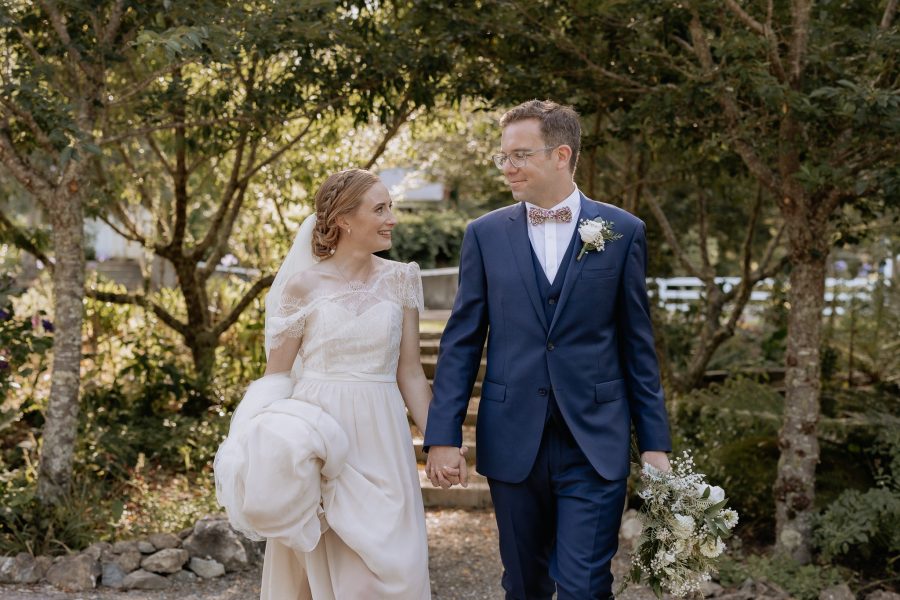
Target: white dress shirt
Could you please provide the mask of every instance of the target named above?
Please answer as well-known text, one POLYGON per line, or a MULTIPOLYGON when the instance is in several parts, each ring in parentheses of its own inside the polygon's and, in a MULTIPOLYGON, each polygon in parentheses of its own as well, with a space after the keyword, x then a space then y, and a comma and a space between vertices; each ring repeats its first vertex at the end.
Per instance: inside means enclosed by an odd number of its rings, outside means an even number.
MULTIPOLYGON (((528 221, 528 236, 536 256, 543 269, 548 281, 552 284, 576 228, 580 212, 580 192, 576 186, 571 194, 550 209, 555 211, 567 206, 571 210, 572 219, 568 224, 555 221, 547 221, 538 225, 533 225, 528 221)), ((542 208, 525 201, 526 218, 530 208, 542 208)))

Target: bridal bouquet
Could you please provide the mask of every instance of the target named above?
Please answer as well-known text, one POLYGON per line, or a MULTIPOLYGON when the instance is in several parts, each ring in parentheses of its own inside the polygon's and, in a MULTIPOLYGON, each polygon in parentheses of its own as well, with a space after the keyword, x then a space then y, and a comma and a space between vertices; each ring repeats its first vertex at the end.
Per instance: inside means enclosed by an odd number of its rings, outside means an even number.
POLYGON ((645 501, 639 514, 643 529, 631 559, 631 569, 624 579, 624 587, 631 583, 643 583, 649 586, 658 597, 667 592, 680 599, 698 591, 702 582, 708 581, 725 546, 723 539, 727 538, 738 521, 738 512, 726 508, 727 500, 721 487, 707 485, 703 474, 693 472, 694 464, 690 454, 686 452, 681 457, 672 459, 672 472, 663 472, 645 463, 641 472, 642 489, 638 495, 645 501))

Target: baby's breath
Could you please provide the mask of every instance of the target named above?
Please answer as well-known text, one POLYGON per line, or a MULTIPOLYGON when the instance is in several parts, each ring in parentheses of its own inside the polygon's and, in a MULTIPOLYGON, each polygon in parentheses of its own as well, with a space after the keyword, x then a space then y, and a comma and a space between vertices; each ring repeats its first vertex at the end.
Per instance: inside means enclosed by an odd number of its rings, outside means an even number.
POLYGON ((645 583, 660 597, 665 591, 677 598, 684 598, 698 593, 703 582, 709 580, 719 557, 725 549, 724 539, 728 538, 738 521, 738 513, 732 509, 725 508, 727 501, 721 488, 708 485, 703 474, 694 472, 695 464, 689 452, 684 452, 681 457, 672 458, 672 472, 663 472, 646 463, 641 470, 642 488, 638 495, 644 502, 639 515, 643 529, 631 559, 631 569, 624 579, 622 590, 630 583, 645 583))

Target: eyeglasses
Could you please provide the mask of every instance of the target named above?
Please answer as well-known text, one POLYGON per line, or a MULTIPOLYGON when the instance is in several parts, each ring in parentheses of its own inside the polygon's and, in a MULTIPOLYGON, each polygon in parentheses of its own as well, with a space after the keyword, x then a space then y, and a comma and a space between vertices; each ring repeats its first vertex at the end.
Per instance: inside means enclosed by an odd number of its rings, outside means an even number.
POLYGON ((496 154, 491 157, 497 168, 502 170, 508 160, 514 168, 521 168, 525 166, 529 157, 543 151, 550 151, 560 146, 556 145, 533 150, 517 150, 510 154, 501 153, 496 154))

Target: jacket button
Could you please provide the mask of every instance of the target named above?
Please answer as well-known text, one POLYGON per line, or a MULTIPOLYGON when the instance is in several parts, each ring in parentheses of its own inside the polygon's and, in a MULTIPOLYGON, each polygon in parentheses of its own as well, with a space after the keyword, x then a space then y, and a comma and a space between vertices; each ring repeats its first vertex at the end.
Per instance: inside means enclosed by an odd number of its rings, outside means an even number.
POLYGON ((557 301, 556 298, 550 298, 549 297, 548 302, 550 305, 555 305, 557 301))
POLYGON ((549 393, 548 392, 547 388, 539 388, 538 393, 541 396, 545 396, 549 393))
POLYGON ((554 350, 555 347, 553 343, 552 342, 548 342, 547 346, 547 350, 550 351, 554 350))

